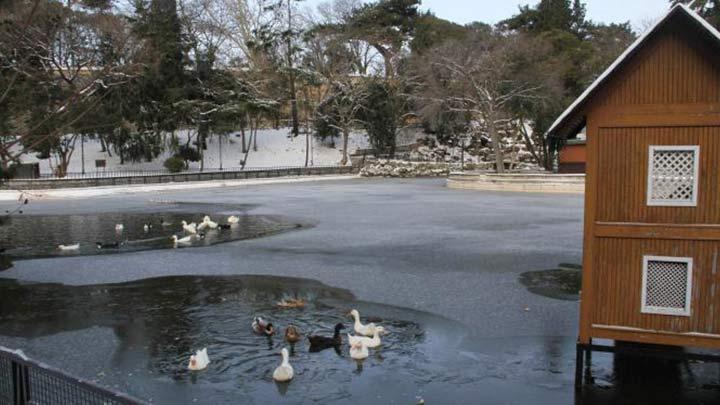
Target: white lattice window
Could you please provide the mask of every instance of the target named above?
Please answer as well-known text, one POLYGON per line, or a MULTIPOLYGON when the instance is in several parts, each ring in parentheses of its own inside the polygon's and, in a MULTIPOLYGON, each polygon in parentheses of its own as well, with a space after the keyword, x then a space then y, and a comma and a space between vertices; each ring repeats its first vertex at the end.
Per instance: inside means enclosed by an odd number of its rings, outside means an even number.
POLYGON ((649 153, 648 183, 647 194, 647 204, 651 206, 696 206, 698 189, 699 146, 650 146, 649 153))
POLYGON ((692 277, 692 258, 654 256, 643 256, 643 277, 641 311, 642 313, 689 316, 690 312, 692 277))

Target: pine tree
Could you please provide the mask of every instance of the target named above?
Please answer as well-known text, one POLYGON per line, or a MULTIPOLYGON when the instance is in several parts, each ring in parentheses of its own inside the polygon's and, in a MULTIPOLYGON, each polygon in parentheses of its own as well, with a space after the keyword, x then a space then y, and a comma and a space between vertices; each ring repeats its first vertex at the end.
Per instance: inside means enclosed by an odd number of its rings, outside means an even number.
POLYGON ((670 0, 670 3, 674 5, 678 3, 691 4, 691 8, 698 13, 712 25, 717 28, 720 28, 720 0, 695 0, 694 2, 690 0, 670 0))

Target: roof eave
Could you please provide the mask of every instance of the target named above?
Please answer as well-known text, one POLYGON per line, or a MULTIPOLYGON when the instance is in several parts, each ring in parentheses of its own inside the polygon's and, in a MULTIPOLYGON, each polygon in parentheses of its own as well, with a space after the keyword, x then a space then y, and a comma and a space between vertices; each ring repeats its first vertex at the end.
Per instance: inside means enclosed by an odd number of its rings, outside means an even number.
POLYGON ((720 43, 720 32, 687 6, 683 4, 678 4, 673 7, 648 30, 635 41, 563 112, 554 122, 545 133, 545 137, 561 137, 562 133, 558 134, 558 130, 566 126, 572 119, 576 115, 581 112, 591 95, 603 84, 608 80, 610 76, 646 42, 667 20, 677 12, 684 12, 695 20, 714 37, 720 43))

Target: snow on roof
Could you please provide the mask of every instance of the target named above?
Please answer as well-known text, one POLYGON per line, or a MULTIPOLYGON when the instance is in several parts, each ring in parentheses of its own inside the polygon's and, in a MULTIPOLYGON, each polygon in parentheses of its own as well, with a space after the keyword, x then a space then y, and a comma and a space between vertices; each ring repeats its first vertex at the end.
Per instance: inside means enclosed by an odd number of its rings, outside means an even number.
POLYGON ((695 20, 717 40, 720 42, 720 32, 703 18, 694 11, 684 4, 679 3, 673 7, 648 30, 631 45, 572 103, 561 115, 560 115, 546 132, 546 136, 550 135, 564 121, 582 105, 591 94, 629 57, 678 10, 685 13, 695 20))

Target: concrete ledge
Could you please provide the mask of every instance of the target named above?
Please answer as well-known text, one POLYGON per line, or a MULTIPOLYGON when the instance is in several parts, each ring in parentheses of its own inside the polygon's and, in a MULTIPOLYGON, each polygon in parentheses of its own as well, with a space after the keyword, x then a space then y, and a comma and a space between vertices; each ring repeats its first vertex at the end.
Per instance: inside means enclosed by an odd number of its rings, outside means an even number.
POLYGON ((82 188, 76 187, 62 189, 58 188, 43 190, 24 190, 20 189, 8 190, 0 190, 0 202, 7 201, 18 201, 20 197, 32 199, 56 199, 97 197, 121 194, 156 193, 200 189, 211 189, 227 187, 245 187, 261 185, 313 182, 322 181, 333 181, 355 179, 360 178, 356 175, 322 175, 320 176, 300 176, 258 179, 236 180, 194 181, 175 183, 163 183, 159 184, 103 186, 82 188))
POLYGON ((448 178, 447 183, 448 188, 496 191, 531 192, 544 193, 570 193, 583 194, 585 189, 585 174, 521 173, 500 174, 483 172, 452 172, 448 178))

